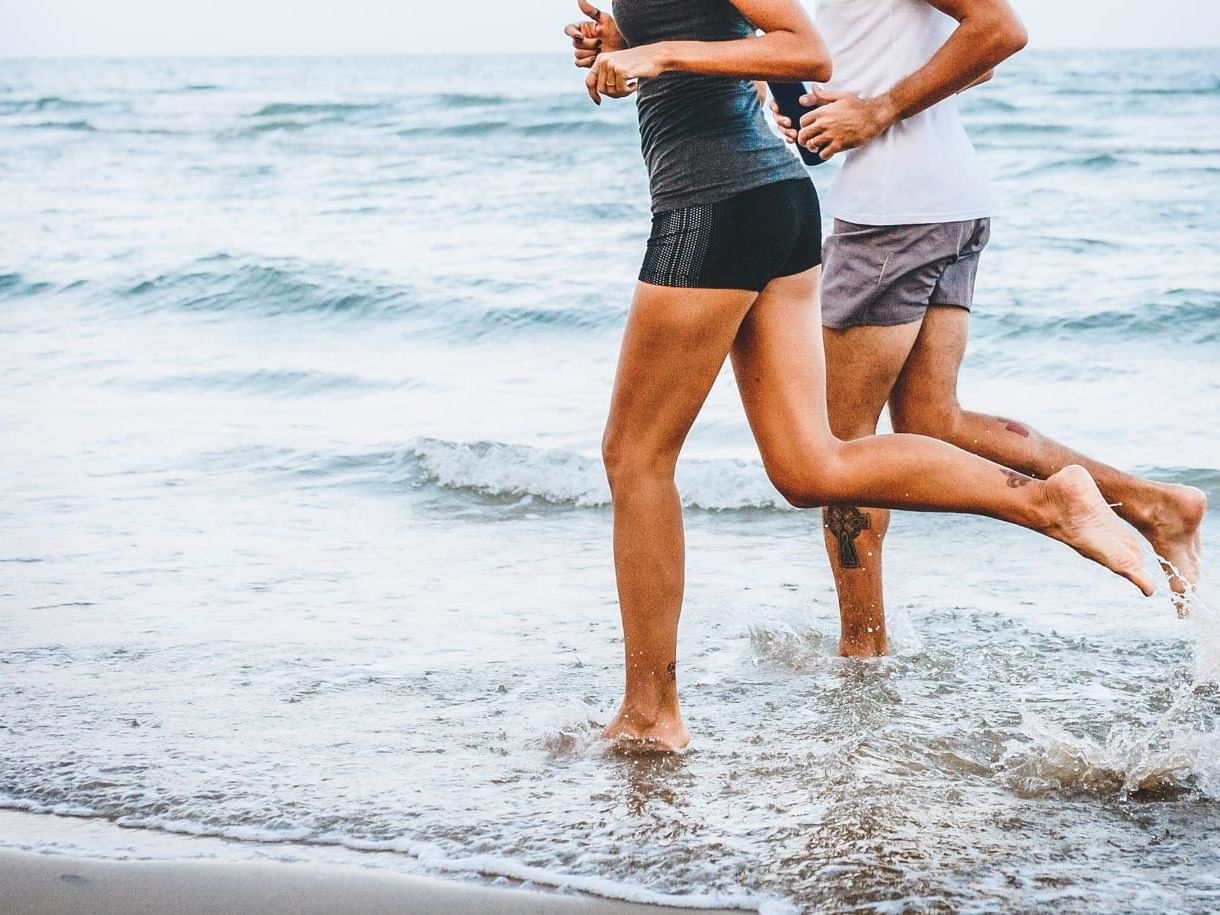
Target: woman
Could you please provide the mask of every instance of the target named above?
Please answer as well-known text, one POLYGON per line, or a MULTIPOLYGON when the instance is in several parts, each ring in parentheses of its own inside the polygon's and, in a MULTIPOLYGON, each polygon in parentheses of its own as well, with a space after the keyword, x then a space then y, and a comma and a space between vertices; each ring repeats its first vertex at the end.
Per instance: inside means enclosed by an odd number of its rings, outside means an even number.
POLYGON ((653 201, 653 228, 625 331, 602 451, 614 509, 614 554, 625 639, 626 694, 604 736, 641 741, 655 749, 680 750, 690 740, 681 718, 676 683, 676 635, 683 594, 684 554, 681 505, 674 481, 677 454, 726 357, 730 356, 745 410, 769 477, 788 501, 799 508, 839 504, 912 510, 965 512, 995 517, 1044 533, 1128 579, 1148 595, 1153 589, 1138 540, 1108 508, 1087 472, 1074 465, 1040 482, 935 440, 915 435, 876 436, 845 443, 834 438, 828 426, 818 292, 821 238, 816 194, 804 171, 766 123, 751 80, 827 80, 831 70, 828 52, 798 0, 616 0, 614 19, 579 1, 593 22, 567 28, 590 69, 586 85, 593 101, 638 93, 640 130, 653 201))

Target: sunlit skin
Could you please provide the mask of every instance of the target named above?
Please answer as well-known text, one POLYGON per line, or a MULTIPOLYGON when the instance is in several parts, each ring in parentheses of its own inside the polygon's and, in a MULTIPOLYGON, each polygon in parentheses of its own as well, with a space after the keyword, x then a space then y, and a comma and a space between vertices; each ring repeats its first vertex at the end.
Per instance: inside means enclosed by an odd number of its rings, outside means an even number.
MULTIPOLYGON (((957 398, 957 380, 968 337, 968 314, 964 309, 933 305, 923 322, 895 327, 864 327, 825 331, 831 428, 839 438, 852 439, 874 434, 881 411, 888 401, 894 430, 933 436, 1029 475, 1046 478, 1069 464, 1086 467, 1115 511, 1145 537, 1162 563, 1179 614, 1187 613, 1188 597, 1201 575, 1200 525, 1206 510, 1206 497, 1198 488, 1145 481, 1092 459, 1037 433, 1023 422, 962 409, 957 398)), ((773 114, 789 140, 820 150, 823 160, 867 143, 902 119, 991 78, 995 67, 1025 46, 1027 36, 1019 19, 1004 0, 927 0, 933 6, 959 21, 957 28, 929 62, 874 99, 863 99, 852 93, 815 91, 804 101, 821 106, 802 118, 799 135, 773 105, 773 114)), ((888 653, 883 593, 882 548, 889 524, 888 511, 865 511, 867 525, 851 538, 860 563, 844 567, 841 538, 827 524, 824 537, 839 596, 842 626, 840 654, 865 657, 888 653)))
MULTIPOLYGON (((1070 466, 1044 482, 1023 477, 1014 486, 1007 469, 931 438, 907 435, 875 436, 848 442, 833 436, 828 418, 818 290, 820 267, 773 281, 760 293, 736 290, 678 289, 638 283, 627 320, 603 444, 603 457, 612 492, 615 564, 624 634, 626 679, 624 701, 605 731, 605 737, 646 750, 679 750, 689 742, 678 701, 677 631, 684 590, 683 514, 673 475, 682 445, 726 358, 730 356, 742 402, 769 479, 792 505, 807 508, 836 504, 975 513, 1007 520, 1057 539, 1129 580, 1147 595, 1152 591, 1138 538, 1111 512, 1086 471, 1070 466)), ((796 1, 736 0, 734 5, 757 26, 806 39, 772 42, 763 63, 755 51, 768 37, 720 42, 676 42, 688 70, 771 80, 829 68, 810 54, 812 25, 796 1)), ((597 69, 603 56, 591 59, 589 95, 631 94, 627 81, 641 75, 636 63, 610 73, 597 69)), ((579 25, 565 30, 579 48, 612 35, 605 13, 583 6, 600 32, 590 39, 579 25)), ((672 60, 676 53, 666 50, 654 59, 672 60)))

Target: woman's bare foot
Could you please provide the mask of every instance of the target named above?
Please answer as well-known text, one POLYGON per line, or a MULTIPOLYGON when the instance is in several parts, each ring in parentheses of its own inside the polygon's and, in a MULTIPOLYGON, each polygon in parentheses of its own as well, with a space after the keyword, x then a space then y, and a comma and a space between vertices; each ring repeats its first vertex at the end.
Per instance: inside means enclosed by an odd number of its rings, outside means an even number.
POLYGON ((612 742, 614 750, 635 754, 660 753, 681 753, 689 744, 689 736, 677 707, 644 711, 632 708, 625 703, 603 732, 601 737, 612 742))
POLYGON ((1144 569, 1141 540, 1109 507, 1089 473, 1079 465, 1070 465, 1046 479, 1044 491, 1052 521, 1045 529, 1046 533, 1070 546, 1083 556, 1100 564, 1132 582, 1146 596, 1151 596, 1155 589, 1154 582, 1144 569))
POLYGON ((1151 545, 1165 573, 1174 597, 1174 606, 1180 616, 1186 616, 1189 610, 1189 597, 1197 585, 1201 572, 1201 549, 1200 528, 1207 509, 1207 497, 1200 489, 1186 485, 1152 483, 1147 506, 1141 506, 1141 518, 1132 520, 1134 525, 1151 545))

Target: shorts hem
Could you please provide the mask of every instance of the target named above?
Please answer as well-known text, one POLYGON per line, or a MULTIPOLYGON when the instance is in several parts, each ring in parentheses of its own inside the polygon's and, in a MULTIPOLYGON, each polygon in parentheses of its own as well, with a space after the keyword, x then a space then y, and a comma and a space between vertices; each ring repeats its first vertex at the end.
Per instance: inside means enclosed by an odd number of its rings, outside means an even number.
POLYGON ((777 274, 774 279, 799 275, 815 268, 822 266, 823 262, 822 258, 818 257, 806 265, 795 269, 785 268, 784 271, 777 274))
POLYGON ((904 319, 856 319, 836 320, 828 319, 823 315, 822 326, 834 330, 846 330, 858 327, 891 327, 902 326, 920 321, 926 316, 926 309, 918 314, 904 319))
POLYGON ((720 284, 708 281, 686 282, 676 280, 667 281, 639 276, 637 282, 644 285, 670 289, 695 289, 719 291, 735 291, 760 293, 765 286, 752 286, 729 284, 720 284))
POLYGON ((972 313, 972 306, 945 302, 934 302, 922 307, 918 314, 908 318, 889 318, 883 319, 859 318, 849 317, 841 320, 827 319, 823 314, 822 325, 833 330, 844 330, 856 327, 889 327, 906 325, 923 319, 926 315, 929 308, 940 307, 960 308, 968 313, 972 313))

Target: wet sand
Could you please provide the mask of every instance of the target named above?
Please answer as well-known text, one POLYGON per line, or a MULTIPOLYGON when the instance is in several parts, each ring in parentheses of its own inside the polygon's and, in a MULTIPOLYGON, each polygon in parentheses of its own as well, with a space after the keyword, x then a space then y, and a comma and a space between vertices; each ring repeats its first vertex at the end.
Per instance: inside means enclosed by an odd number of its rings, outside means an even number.
POLYGON ((495 913, 499 915, 525 915, 529 913, 583 913, 587 915, 660 915, 692 911, 526 889, 496 888, 347 867, 270 862, 202 861, 113 861, 25 851, 0 850, 0 895, 6 915, 62 915, 88 912, 92 915, 148 915, 170 912, 187 915, 257 912, 267 915, 330 915, 334 913, 495 913))

